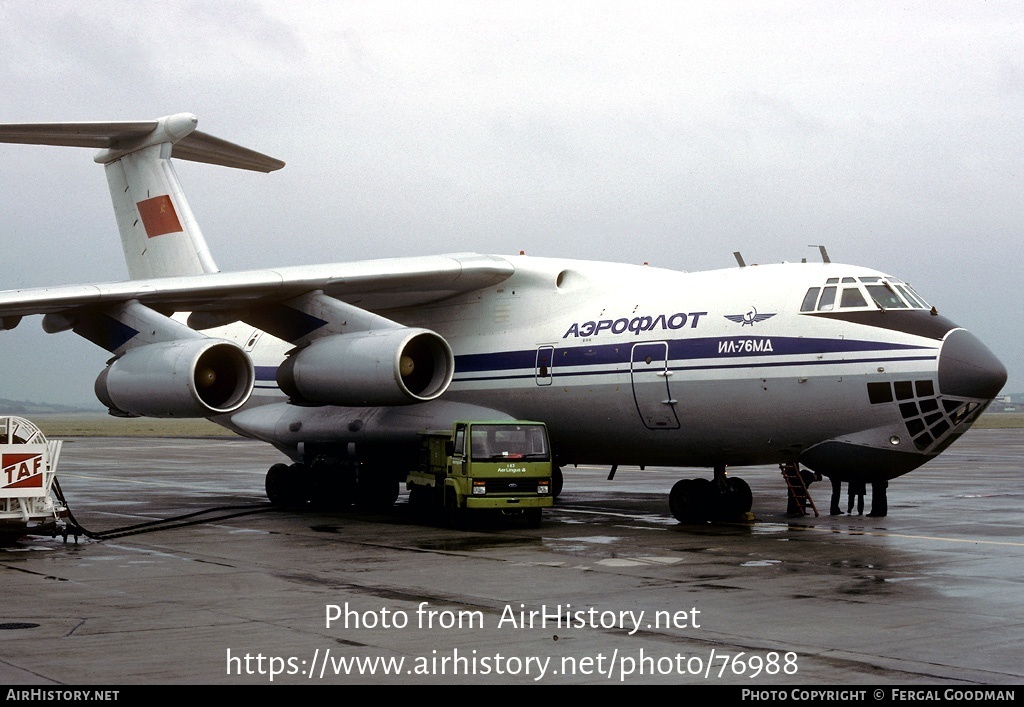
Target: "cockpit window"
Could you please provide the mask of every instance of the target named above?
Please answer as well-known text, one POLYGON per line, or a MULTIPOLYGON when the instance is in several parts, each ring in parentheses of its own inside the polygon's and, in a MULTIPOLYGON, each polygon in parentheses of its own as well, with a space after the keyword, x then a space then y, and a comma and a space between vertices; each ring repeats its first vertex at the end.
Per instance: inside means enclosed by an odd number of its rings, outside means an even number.
POLYGON ((893 288, 887 283, 883 282, 882 284, 866 286, 867 291, 877 305, 883 309, 890 309, 907 308, 907 304, 903 301, 893 288))
POLYGON ((899 291, 908 302, 910 303, 911 307, 928 309, 929 307, 920 296, 907 285, 900 284, 896 286, 899 291))
POLYGON ((836 295, 836 286, 829 286, 824 288, 817 308, 820 311, 830 311, 833 309, 836 295))
POLYGON ((840 306, 841 308, 864 307, 868 305, 859 288, 855 287, 847 287, 843 289, 840 306))
POLYGON ((820 290, 820 288, 814 287, 808 289, 801 305, 800 312, 814 311, 820 290))
POLYGON ((801 312, 824 312, 839 309, 922 309, 930 309, 930 305, 907 284, 897 279, 883 276, 864 276, 860 277, 829 277, 823 287, 810 287, 805 293, 800 308, 801 312))
POLYGON ((901 294, 903 299, 912 307, 921 307, 920 303, 911 295, 905 287, 900 285, 896 285, 895 287, 897 291, 901 294))

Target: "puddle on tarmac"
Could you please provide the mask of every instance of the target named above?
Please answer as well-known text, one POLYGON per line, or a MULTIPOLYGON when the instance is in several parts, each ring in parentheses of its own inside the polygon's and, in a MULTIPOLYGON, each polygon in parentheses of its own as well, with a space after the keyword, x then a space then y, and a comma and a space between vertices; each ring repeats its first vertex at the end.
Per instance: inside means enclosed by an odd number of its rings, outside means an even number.
POLYGON ((441 538, 417 543, 412 546, 425 550, 452 552, 468 552, 499 547, 507 547, 515 545, 525 546, 530 545, 540 545, 541 541, 539 538, 532 538, 501 536, 489 536, 483 537, 476 536, 472 537, 450 538, 441 538))

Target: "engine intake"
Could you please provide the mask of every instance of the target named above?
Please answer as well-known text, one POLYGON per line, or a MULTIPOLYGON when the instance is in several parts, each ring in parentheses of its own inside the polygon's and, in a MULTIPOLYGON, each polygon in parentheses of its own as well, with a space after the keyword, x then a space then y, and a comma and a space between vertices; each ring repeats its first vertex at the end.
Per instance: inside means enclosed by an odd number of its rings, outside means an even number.
POLYGON ((319 404, 347 406, 404 405, 436 399, 448 388, 454 374, 454 357, 448 344, 441 336, 427 329, 398 328, 378 331, 337 335, 319 339, 290 355, 278 368, 277 379, 280 389, 295 401, 319 404))
POLYGON ((98 377, 95 384, 95 394, 113 413, 153 417, 205 417, 231 412, 239 408, 248 400, 255 383, 254 367, 248 356, 238 345, 226 340, 208 339, 190 339, 144 345, 129 351, 112 362, 98 377))

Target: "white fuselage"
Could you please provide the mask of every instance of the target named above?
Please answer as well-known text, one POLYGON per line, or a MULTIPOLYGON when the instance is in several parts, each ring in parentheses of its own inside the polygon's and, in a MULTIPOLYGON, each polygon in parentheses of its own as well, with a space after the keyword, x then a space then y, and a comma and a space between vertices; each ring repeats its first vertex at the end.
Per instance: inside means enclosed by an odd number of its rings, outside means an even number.
MULTIPOLYGON (((829 440, 872 448, 929 452, 928 445, 916 450, 898 405, 871 404, 866 384, 925 381, 936 387, 942 338, 800 312, 805 293, 832 278, 885 278, 879 271, 838 264, 782 264, 690 273, 640 266, 514 257, 515 274, 497 286, 414 308, 377 312, 403 325, 428 328, 446 338, 455 355, 455 378, 442 400, 467 403, 521 418, 547 422, 560 463, 702 466, 768 463, 798 458, 804 451, 829 440)), ((252 352, 260 373, 252 405, 277 403, 273 424, 245 425, 239 430, 287 448, 308 441, 327 442, 333 427, 341 444, 357 439, 345 424, 372 420, 376 412, 367 410, 279 407, 282 399, 272 375, 289 345, 264 335, 252 352)), ((878 306, 860 308, 871 317, 878 306)), ((933 316, 921 308, 917 317, 933 316)))

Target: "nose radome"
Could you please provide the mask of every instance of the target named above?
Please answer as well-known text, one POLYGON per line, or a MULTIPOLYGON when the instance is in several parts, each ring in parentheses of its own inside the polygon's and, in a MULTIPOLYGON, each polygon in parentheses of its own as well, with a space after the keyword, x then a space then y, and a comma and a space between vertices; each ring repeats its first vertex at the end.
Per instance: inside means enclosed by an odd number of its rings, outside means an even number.
POLYGON ((969 398, 992 399, 997 395, 1007 380, 1007 369, 977 337, 962 328, 949 333, 944 342, 939 356, 938 377, 940 394, 969 398))

